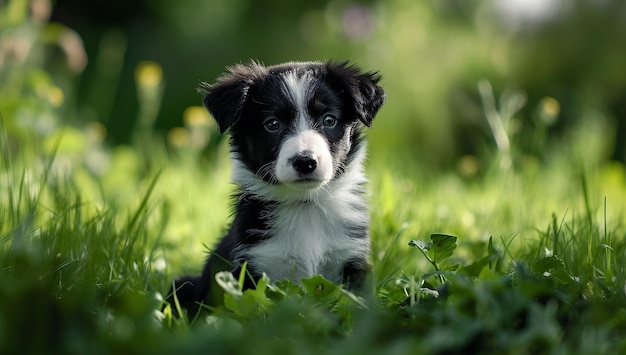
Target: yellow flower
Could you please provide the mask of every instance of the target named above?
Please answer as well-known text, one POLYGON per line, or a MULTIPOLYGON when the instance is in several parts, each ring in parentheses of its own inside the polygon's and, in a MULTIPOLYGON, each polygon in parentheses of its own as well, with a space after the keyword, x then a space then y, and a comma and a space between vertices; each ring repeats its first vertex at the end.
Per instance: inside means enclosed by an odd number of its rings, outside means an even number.
POLYGON ((168 132, 167 139, 168 143, 172 146, 178 148, 186 146, 189 144, 189 134, 187 130, 181 127, 174 127, 168 132))
POLYGON ((139 86, 144 87, 156 87, 161 83, 163 76, 162 68, 158 63, 151 61, 141 61, 137 66, 135 72, 135 77, 137 82, 139 86))
POLYGON ((212 122, 208 113, 202 106, 191 106, 186 108, 183 114, 183 119, 185 126, 191 127, 202 126, 211 126, 212 122))
POLYGON ((560 112, 560 104, 555 98, 551 97, 544 97, 540 103, 541 119, 545 125, 551 125, 555 123, 557 119, 560 112))

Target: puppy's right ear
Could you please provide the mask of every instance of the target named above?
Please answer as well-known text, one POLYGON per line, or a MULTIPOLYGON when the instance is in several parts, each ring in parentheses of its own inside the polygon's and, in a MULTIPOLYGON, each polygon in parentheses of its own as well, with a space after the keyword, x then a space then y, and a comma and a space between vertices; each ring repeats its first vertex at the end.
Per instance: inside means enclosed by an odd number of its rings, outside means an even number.
POLYGON ((255 79, 266 74, 266 68, 259 63, 253 61, 248 64, 240 64, 227 68, 228 72, 220 77, 215 84, 201 83, 198 91, 205 95, 203 103, 204 105, 217 122, 221 133, 223 133, 230 128, 240 119, 245 102, 246 102, 248 91, 253 84, 255 79))

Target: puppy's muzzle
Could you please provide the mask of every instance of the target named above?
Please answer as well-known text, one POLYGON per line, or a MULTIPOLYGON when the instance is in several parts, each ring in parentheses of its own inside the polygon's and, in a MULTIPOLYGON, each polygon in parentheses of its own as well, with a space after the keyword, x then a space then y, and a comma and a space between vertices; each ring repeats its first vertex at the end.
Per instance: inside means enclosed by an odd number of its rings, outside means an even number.
POLYGON ((295 171, 302 175, 306 175, 310 174, 315 171, 318 165, 318 159, 312 151, 307 150, 299 153, 291 159, 291 163, 295 171))

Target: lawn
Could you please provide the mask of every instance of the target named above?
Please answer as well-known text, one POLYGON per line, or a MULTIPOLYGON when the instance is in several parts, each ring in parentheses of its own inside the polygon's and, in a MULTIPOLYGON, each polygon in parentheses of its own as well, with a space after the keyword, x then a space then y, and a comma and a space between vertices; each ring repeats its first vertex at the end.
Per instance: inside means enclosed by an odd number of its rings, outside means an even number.
MULTIPOLYGON (((0 43, 29 43, 33 52, 23 59, 9 44, 0 50, 0 152, 0 353, 103 354, 113 353, 396 354, 613 354, 626 352, 626 166, 607 157, 615 136, 609 119, 598 110, 580 104, 577 123, 568 122, 558 135, 548 133, 559 117, 559 101, 546 96, 530 109, 536 117, 521 135, 519 111, 526 101, 521 92, 493 89, 488 81, 472 82, 471 96, 481 121, 464 139, 474 144, 474 153, 456 156, 452 133, 446 129, 453 123, 422 118, 448 111, 443 95, 418 110, 410 101, 432 88, 428 82, 413 86, 404 77, 407 64, 390 66, 384 84, 390 99, 375 121, 369 135, 367 170, 369 178, 373 276, 371 292, 359 296, 318 276, 296 282, 262 279, 254 290, 242 291, 237 275, 218 275, 225 292, 224 305, 198 317, 173 317, 175 306, 164 301, 175 277, 200 271, 204 260, 232 219, 230 171, 227 142, 202 107, 191 106, 181 113, 181 125, 165 132, 154 125, 163 93, 163 71, 157 62, 140 62, 135 71, 139 112, 122 127, 130 138, 119 145, 109 142, 105 126, 75 102, 68 74, 49 66, 46 44, 68 39, 68 29, 28 18, 27 1, 9 1, 0 13, 0 43)), ((425 79, 438 84, 436 95, 455 80, 451 70, 425 79)), ((422 5, 415 5, 416 14, 424 14, 422 5)), ((433 65, 433 59, 423 59, 423 66, 433 65)), ((475 48, 467 44, 458 53, 475 48)))
MULTIPOLYGON (((161 352, 270 353, 377 353, 384 352, 407 353, 617 353, 626 346, 622 336, 626 322, 626 277, 624 269, 624 166, 597 162, 573 140, 545 163, 522 158, 511 167, 500 167, 497 151, 487 168, 472 175, 463 170, 441 173, 408 168, 396 159, 373 156, 367 165, 370 177, 374 278, 374 295, 361 298, 318 277, 302 281, 302 286, 278 280, 263 280, 256 290, 241 292, 236 279, 223 278, 226 297, 225 307, 198 319, 175 319, 163 299, 173 277, 195 271, 229 221, 229 165, 224 141, 218 143, 211 157, 185 149, 164 154, 164 147, 153 141, 152 166, 141 167, 141 150, 129 146, 100 151, 112 168, 101 176, 78 161, 71 139, 87 134, 67 129, 48 145, 27 140, 15 151, 5 130, 2 134, 0 253, 0 347, 4 352, 59 353, 161 352)), ((595 143, 588 137, 588 148, 595 143)))

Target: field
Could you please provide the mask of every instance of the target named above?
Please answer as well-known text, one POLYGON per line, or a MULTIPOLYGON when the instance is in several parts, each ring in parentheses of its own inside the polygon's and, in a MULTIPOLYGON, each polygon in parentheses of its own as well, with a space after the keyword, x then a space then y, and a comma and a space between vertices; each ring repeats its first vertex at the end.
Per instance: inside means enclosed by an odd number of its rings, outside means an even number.
MULTIPOLYGON (((260 283, 258 289, 240 293, 236 280, 225 280, 227 307, 197 319, 175 319, 168 305, 162 313, 163 299, 173 278, 185 272, 197 272, 206 254, 229 220, 229 165, 223 140, 210 160, 190 151, 158 155, 165 149, 153 142, 154 166, 141 168, 140 150, 128 147, 101 152, 112 166, 119 166, 120 172, 100 177, 81 164, 72 164, 72 130, 47 145, 31 141, 15 153, 5 131, 2 135, 1 216, 0 348, 5 352, 52 353, 171 352, 175 351, 229 353, 358 353, 455 353, 478 352, 517 353, 616 353, 626 346, 622 336, 626 322, 624 225, 624 167, 618 164, 599 164, 588 156, 577 156, 576 142, 548 162, 522 161, 519 167, 501 168, 498 158, 481 174, 465 178, 463 172, 430 175, 428 171, 411 171, 392 159, 369 160, 375 295, 362 299, 318 277, 303 282, 304 288, 284 282, 260 283)), ((595 143, 588 138, 587 149, 595 143)))
MULTIPOLYGON (((262 279, 254 290, 242 291, 237 275, 219 275, 225 293, 224 306, 193 318, 172 316, 177 305, 164 302, 173 280, 181 275, 199 272, 206 257, 232 219, 230 171, 227 142, 203 107, 191 106, 181 112, 179 126, 165 131, 156 125, 166 83, 160 64, 145 60, 134 66, 138 106, 137 117, 122 117, 114 133, 79 103, 72 75, 53 65, 50 43, 60 43, 73 33, 65 27, 28 17, 27 2, 14 0, 0 6, 0 56, 0 353, 49 354, 170 353, 257 354, 613 354, 626 352, 626 166, 610 155, 618 141, 600 90, 584 89, 588 100, 574 105, 576 122, 561 122, 567 103, 537 89, 539 101, 502 83, 467 79, 474 105, 462 106, 481 120, 457 142, 452 118, 435 120, 451 109, 443 92, 475 61, 493 68, 501 53, 473 57, 476 47, 488 47, 489 38, 464 38, 463 26, 435 18, 437 6, 392 2, 376 5, 393 26, 381 29, 382 37, 405 27, 407 37, 413 38, 415 17, 430 25, 420 43, 443 54, 450 49, 435 46, 447 31, 454 32, 454 53, 441 63, 424 55, 417 66, 409 60, 422 53, 421 47, 372 37, 372 46, 383 43, 407 63, 377 56, 389 98, 368 135, 373 280, 371 292, 359 296, 318 276, 297 282, 262 279), (404 80, 406 67, 422 67, 431 74, 420 81, 404 80), (411 103, 431 91, 436 98, 417 108, 411 103), (128 135, 128 141, 112 142, 112 134, 128 135), (460 146, 470 143, 473 148, 458 156, 460 146), (16 44, 28 44, 29 53, 21 52, 16 44)), ((602 65, 613 86, 616 91, 621 81, 602 65)), ((340 40, 329 40, 328 52, 344 47, 340 40)), ((323 21, 325 14, 313 11, 307 21, 323 21)), ((340 11, 329 5, 326 12, 340 11)), ((345 51, 358 50, 356 43, 345 51)))

